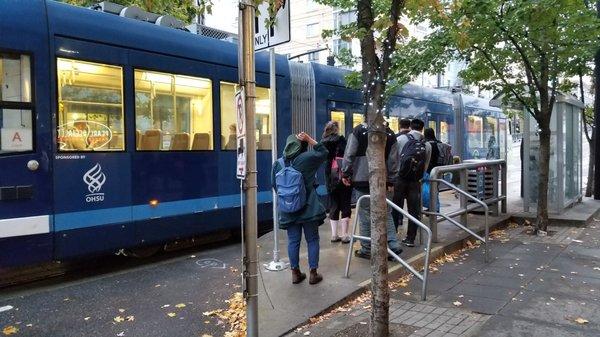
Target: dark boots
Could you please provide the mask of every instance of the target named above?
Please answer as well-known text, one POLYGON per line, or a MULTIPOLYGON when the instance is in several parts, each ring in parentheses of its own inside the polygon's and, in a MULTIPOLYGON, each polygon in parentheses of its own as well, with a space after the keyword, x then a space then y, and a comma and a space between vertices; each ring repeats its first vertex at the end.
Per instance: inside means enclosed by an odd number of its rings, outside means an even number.
MULTIPOLYGON (((294 284, 298 284, 302 282, 306 277, 306 274, 301 272, 299 268, 293 268, 291 269, 292 273, 292 283, 294 284)), ((312 285, 316 284, 322 281, 323 279, 322 275, 317 272, 317 269, 312 269, 311 268, 310 273, 309 283, 312 285)))
POLYGON ((293 284, 297 284, 301 282, 306 278, 306 274, 301 272, 299 268, 293 268, 291 269, 292 273, 292 282, 293 284))
POLYGON ((317 273, 317 269, 311 269, 310 271, 310 275, 309 282, 311 285, 316 284, 323 280, 323 279, 322 275, 317 273))

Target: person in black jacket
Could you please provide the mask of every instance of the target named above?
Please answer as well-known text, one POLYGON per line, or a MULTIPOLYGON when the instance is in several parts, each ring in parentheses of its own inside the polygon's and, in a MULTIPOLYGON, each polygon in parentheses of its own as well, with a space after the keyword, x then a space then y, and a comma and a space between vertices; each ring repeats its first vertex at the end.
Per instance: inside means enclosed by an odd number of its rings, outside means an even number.
POLYGON ((342 162, 346 145, 346 140, 344 136, 339 134, 339 124, 335 121, 329 121, 326 125, 322 137, 321 142, 327 149, 329 153, 326 163, 325 175, 330 204, 329 211, 329 216, 331 228, 331 242, 336 242, 349 243, 350 241, 348 230, 351 214, 351 197, 352 191, 351 187, 344 185, 341 179, 341 170, 342 162), (337 227, 341 227, 339 233, 337 227))

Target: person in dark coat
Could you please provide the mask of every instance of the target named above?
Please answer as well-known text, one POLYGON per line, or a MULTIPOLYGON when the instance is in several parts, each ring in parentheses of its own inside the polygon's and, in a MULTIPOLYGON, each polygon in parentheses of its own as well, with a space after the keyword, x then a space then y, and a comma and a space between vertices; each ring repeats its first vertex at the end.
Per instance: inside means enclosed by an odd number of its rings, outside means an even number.
POLYGON ((339 167, 340 172, 346 144, 346 140, 344 136, 339 134, 339 126, 337 121, 331 121, 326 124, 321 141, 328 150, 329 154, 327 159, 325 172, 330 204, 329 207, 329 216, 331 228, 331 242, 336 242, 349 243, 350 239, 348 231, 351 213, 351 202, 352 188, 343 184, 342 180, 337 177, 332 177, 332 166, 334 159, 339 167), (341 227, 338 233, 338 225, 341 227))
MULTIPOLYGON (((306 205, 301 209, 292 213, 278 211, 279 228, 287 230, 288 238, 288 252, 292 274, 292 284, 301 283, 307 276, 299 270, 299 252, 302 233, 304 230, 304 235, 308 248, 308 256, 310 271, 309 284, 316 284, 324 278, 317 271, 319 259, 319 234, 318 227, 323 223, 326 216, 325 208, 320 201, 315 188, 315 177, 317 171, 326 160, 329 153, 323 143, 318 143, 306 133, 303 132, 297 135, 291 135, 287 137, 283 158, 286 165, 290 165, 302 174, 306 191, 306 205), (312 145, 313 149, 308 151, 308 145, 312 145)), ((276 174, 283 168, 278 160, 273 164, 272 173, 272 186, 276 191, 276 174)))

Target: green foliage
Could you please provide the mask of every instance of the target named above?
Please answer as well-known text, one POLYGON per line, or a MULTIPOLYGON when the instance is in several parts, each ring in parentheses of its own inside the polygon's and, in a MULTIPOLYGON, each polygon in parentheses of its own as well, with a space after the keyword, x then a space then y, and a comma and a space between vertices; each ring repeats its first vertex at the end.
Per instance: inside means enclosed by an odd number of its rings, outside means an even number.
MULTIPOLYGON (((197 14, 207 13, 211 13, 212 2, 209 0, 202 0, 199 7, 195 7, 193 0, 111 0, 111 2, 126 6, 135 5, 149 12, 164 15, 169 14, 185 22, 190 23, 197 14)), ((63 2, 74 5, 88 7, 99 2, 98 0, 62 0, 63 2)))
POLYGON ((460 75, 468 83, 476 83, 497 93, 502 93, 521 104, 538 120, 547 118, 544 114, 551 114, 551 104, 556 91, 569 88, 570 82, 561 80, 575 75, 582 70, 587 74, 593 53, 600 42, 600 23, 593 13, 583 2, 574 0, 475 0, 431 1, 428 6, 417 6, 414 0, 410 9, 411 18, 417 21, 428 20, 436 31, 423 42, 423 50, 434 49, 442 57, 449 56, 466 60, 469 66, 460 75))

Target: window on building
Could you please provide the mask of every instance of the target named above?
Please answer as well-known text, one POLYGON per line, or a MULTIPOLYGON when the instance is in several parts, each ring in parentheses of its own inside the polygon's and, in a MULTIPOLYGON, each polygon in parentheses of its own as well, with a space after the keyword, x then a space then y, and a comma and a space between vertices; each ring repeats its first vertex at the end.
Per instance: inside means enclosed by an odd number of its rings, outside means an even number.
POLYGON ((26 55, 0 53, 0 154, 4 154, 24 152, 33 150, 33 130, 31 86, 31 64, 30 57, 26 55))
POLYGON ((347 50, 350 52, 352 52, 352 46, 350 42, 337 38, 338 39, 334 39, 333 42, 334 54, 339 55, 342 50, 347 50))
POLYGON ((308 57, 308 61, 311 62, 318 62, 319 60, 319 52, 312 52, 307 55, 308 57))
POLYGON ((136 122, 136 149, 143 151, 178 151, 201 150, 213 150, 213 121, 212 98, 212 83, 210 79, 150 71, 135 70, 135 100, 136 122))
POLYGON ((339 29, 346 25, 356 22, 357 18, 357 16, 356 11, 348 11, 344 12, 340 11, 341 12, 334 13, 334 27, 335 29, 339 29))
POLYGON ((123 75, 122 68, 117 66, 59 58, 57 62, 58 97, 58 118, 57 139, 59 151, 125 151, 124 132, 123 93, 123 75))
MULTIPOLYGON (((237 121, 234 103, 234 99, 237 88, 236 84, 221 82, 220 86, 221 114, 221 150, 236 150, 236 127, 237 121)), ((255 119, 257 150, 271 150, 271 116, 270 93, 270 89, 260 87, 256 87, 256 114, 255 119)))
POLYGON ((317 37, 319 36, 321 32, 320 31, 319 23, 311 23, 306 26, 306 37, 309 38, 317 37))
POLYGON ((333 110, 335 111, 331 111, 331 120, 337 122, 339 127, 339 134, 344 136, 346 135, 345 130, 345 115, 344 111, 337 111, 333 110))

